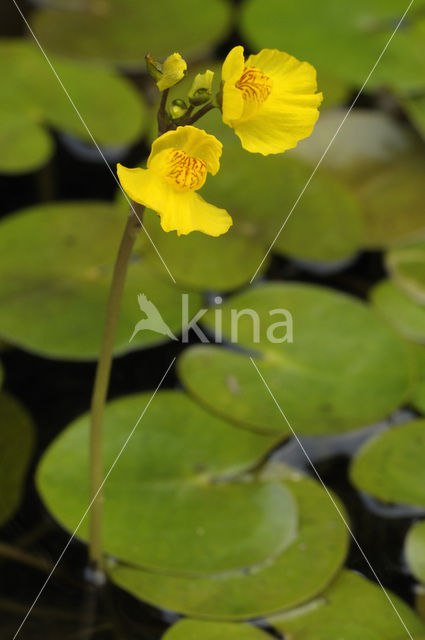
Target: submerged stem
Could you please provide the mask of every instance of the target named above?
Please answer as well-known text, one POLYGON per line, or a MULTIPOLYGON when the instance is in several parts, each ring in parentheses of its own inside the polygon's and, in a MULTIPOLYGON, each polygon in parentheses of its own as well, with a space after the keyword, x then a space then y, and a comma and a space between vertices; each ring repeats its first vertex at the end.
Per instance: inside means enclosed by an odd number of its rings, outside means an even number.
POLYGON ((102 448, 102 424, 104 408, 108 390, 114 344, 122 296, 129 262, 136 238, 141 228, 140 220, 144 207, 138 209, 139 218, 131 211, 128 218, 115 263, 107 307, 106 318, 100 354, 97 366, 91 405, 90 458, 90 497, 92 504, 90 512, 90 526, 89 549, 90 562, 94 570, 102 570, 102 542, 101 538, 102 518, 102 491, 99 490, 103 481, 102 448))

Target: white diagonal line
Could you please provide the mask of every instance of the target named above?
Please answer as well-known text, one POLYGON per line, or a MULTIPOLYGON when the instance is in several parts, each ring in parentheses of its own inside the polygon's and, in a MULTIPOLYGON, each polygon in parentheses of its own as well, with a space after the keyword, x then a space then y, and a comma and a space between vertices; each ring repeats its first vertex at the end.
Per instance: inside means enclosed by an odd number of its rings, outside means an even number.
POLYGON ((174 357, 161 379, 142 412, 136 423, 133 427, 109 469, 95 494, 80 520, 76 528, 72 534, 46 579, 24 618, 11 640, 15 640, 26 622, 36 604, 44 591, 52 576, 75 537, 80 527, 90 510, 94 502, 104 486, 110 475, 127 446, 155 396, 162 384, 175 361, 177 357, 174 357))
POLYGON ((397 24, 389 39, 380 54, 350 106, 345 115, 324 151, 321 157, 316 165, 281 226, 256 270, 250 281, 252 283, 269 254, 294 211, 308 187, 327 154, 329 150, 359 98, 371 77, 401 25, 410 9, 413 4, 414 0, 411 0, 407 8, 397 24))
POLYGON ((31 35, 35 41, 57 80, 63 90, 76 113, 96 148, 110 172, 115 181, 125 197, 133 213, 139 222, 141 226, 152 246, 175 285, 176 281, 163 258, 144 225, 141 218, 138 215, 131 201, 126 194, 113 170, 109 164, 105 156, 90 130, 81 114, 66 88, 45 51, 24 15, 16 0, 12 0, 31 35))
POLYGON ((349 533, 353 541, 356 545, 390 604, 399 620, 410 638, 410 640, 414 640, 410 632, 403 619, 382 583, 380 579, 350 527, 350 526, 341 510, 324 482, 307 452, 294 430, 285 414, 251 355, 250 359, 260 378, 264 384, 275 404, 301 449, 313 471, 328 496, 349 533))

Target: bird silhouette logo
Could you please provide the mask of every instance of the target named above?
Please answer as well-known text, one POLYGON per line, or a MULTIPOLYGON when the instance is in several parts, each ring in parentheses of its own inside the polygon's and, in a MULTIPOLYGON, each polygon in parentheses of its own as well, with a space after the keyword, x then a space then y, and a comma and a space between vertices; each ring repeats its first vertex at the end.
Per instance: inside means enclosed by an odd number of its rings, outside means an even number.
POLYGON ((142 312, 146 314, 146 318, 141 320, 136 324, 132 335, 129 341, 130 343, 138 333, 143 330, 150 330, 160 334, 165 335, 178 342, 178 338, 173 333, 163 319, 156 306, 143 294, 138 294, 138 303, 142 312))

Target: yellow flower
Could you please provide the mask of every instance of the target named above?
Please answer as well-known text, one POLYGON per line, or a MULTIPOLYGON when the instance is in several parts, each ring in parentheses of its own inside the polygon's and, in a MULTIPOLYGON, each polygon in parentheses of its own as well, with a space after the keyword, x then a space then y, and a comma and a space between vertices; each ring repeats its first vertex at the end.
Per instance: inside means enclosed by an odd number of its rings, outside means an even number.
POLYGON ((218 236, 227 232, 233 221, 227 212, 206 202, 196 191, 204 185, 208 171, 214 176, 219 170, 219 161, 222 151, 222 144, 213 136, 193 126, 184 126, 164 134, 153 142, 151 152, 147 162, 147 169, 136 168, 130 169, 118 164, 118 177, 125 192, 135 201, 157 212, 161 219, 161 226, 166 231, 176 230, 179 236, 197 230, 212 236, 218 236))
POLYGON ((223 121, 234 129, 245 149, 252 152, 258 152, 264 155, 283 152, 296 146, 298 141, 310 135, 319 115, 318 108, 322 100, 322 93, 317 93, 316 72, 313 66, 306 62, 301 62, 287 53, 273 49, 263 49, 259 54, 249 56, 245 63, 242 46, 236 46, 229 53, 222 67, 223 93, 223 121))
POLYGON ((179 53, 174 53, 166 58, 162 66, 162 75, 156 84, 161 92, 173 86, 183 79, 187 69, 187 63, 181 56, 179 53))

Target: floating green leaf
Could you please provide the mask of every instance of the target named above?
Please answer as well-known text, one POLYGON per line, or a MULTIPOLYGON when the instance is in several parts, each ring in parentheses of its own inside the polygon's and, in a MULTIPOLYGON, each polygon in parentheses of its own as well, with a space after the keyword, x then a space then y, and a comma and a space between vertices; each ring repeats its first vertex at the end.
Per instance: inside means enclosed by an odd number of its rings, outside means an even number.
POLYGON ((398 157, 411 149, 414 143, 414 138, 408 128, 396 121, 385 113, 375 110, 361 108, 353 110, 348 116, 347 108, 335 108, 321 114, 312 134, 309 138, 301 141, 292 153, 313 164, 317 163, 328 146, 330 141, 338 132, 324 158, 321 165, 336 172, 351 183, 367 177, 374 171, 382 169, 382 166, 394 162, 398 157))
POLYGON ((40 126, 36 123, 28 120, 20 114, 6 113, 1 113, 0 122, 0 147, 2 150, 0 157, 0 172, 9 174, 32 171, 47 163, 53 152, 53 142, 51 136, 40 126))
POLYGON ((280 466, 274 466, 262 475, 264 481, 282 481, 295 496, 300 515, 299 534, 291 546, 271 562, 256 570, 225 575, 193 578, 161 575, 119 565, 110 567, 110 575, 114 582, 138 597, 155 605, 198 617, 240 620, 262 616, 290 607, 296 606, 320 593, 342 566, 347 549, 348 537, 347 530, 329 497, 320 485, 313 480, 280 466))
MULTIPOLYGON (((239 475, 266 454, 276 440, 238 429, 205 411, 181 392, 164 392, 157 394, 105 487, 104 527, 103 540, 105 551, 131 563, 160 571, 193 574, 229 572, 263 563, 293 542, 297 531, 297 509, 290 491, 280 483, 263 483, 252 478, 249 482, 239 475)), ((45 455, 38 471, 38 485, 48 507, 68 530, 74 530, 86 508, 89 464, 86 442, 89 435, 89 416, 83 416, 56 440, 45 455)), ((150 399, 151 393, 121 399, 108 405, 105 413, 103 447, 105 471, 110 468, 123 443, 150 399)), ((87 538, 87 528, 84 524, 78 535, 87 538)))
MULTIPOLYGON (((249 0, 243 4, 242 29, 252 47, 259 49, 265 47, 281 49, 313 64, 319 72, 328 74, 359 87, 363 84, 395 29, 406 8, 399 0, 389 0, 384 3, 379 0, 360 0, 347 6, 336 0, 329 0, 325 3, 312 3, 306 0, 294 3, 283 3, 278 0, 249 0)), ((411 12, 393 39, 382 60, 368 80, 368 86, 388 85, 403 88, 422 84, 425 70, 421 44, 423 39, 422 1, 411 12)))
MULTIPOLYGON (((105 309, 114 262, 125 223, 125 216, 122 211, 107 203, 80 202, 40 205, 6 218, 0 225, 0 336, 11 343, 48 356, 76 359, 94 359, 99 351, 105 316, 105 309)), ((182 326, 181 291, 174 283, 163 278, 143 260, 140 246, 136 250, 129 268, 118 327, 115 349, 118 354, 145 346, 159 343, 169 338, 149 330, 142 331, 129 343, 135 324, 145 316, 138 307, 137 296, 142 292, 155 304, 173 333, 178 334, 182 326)), ((200 306, 200 297, 192 293, 188 299, 190 315, 200 306)), ((141 236, 141 246, 146 241, 141 236)))
POLYGON ((416 614, 399 598, 392 594, 388 594, 394 606, 393 610, 384 592, 378 585, 353 572, 344 570, 328 588, 314 600, 297 609, 288 611, 269 619, 269 623, 290 640, 341 640, 397 640, 403 636, 403 628, 400 617, 412 634, 424 633, 425 627, 416 614))
POLYGON ((331 171, 351 189, 360 202, 363 225, 363 246, 370 248, 381 248, 423 237, 425 232, 425 219, 423 215, 425 156, 422 148, 408 128, 383 113, 364 109, 355 110, 347 116, 347 110, 333 109, 321 115, 312 135, 306 140, 301 142, 293 154, 315 165, 321 158, 330 141, 334 139, 321 165, 331 171))
MULTIPOLYGON (((247 283, 254 274, 265 254, 266 249, 265 244, 258 240, 254 226, 242 220, 234 219, 234 226, 225 234, 217 238, 211 237, 199 232, 194 232, 186 236, 178 237, 176 233, 164 233, 160 225, 159 218, 148 211, 145 217, 145 226, 156 247, 172 271, 173 275, 181 285, 200 290, 225 291, 232 290, 247 283)), ((161 273, 167 277, 157 253, 151 245, 146 245, 146 257, 161 273)))
POLYGON ((425 306, 425 242, 422 241, 393 249, 387 253, 386 259, 386 263, 391 275, 402 290, 414 300, 425 306))
POLYGON ((271 636, 257 627, 246 624, 215 622, 187 619, 183 619, 168 629, 161 640, 271 640, 271 636))
POLYGON ((52 153, 53 142, 45 127, 50 126, 77 136, 91 143, 90 131, 98 144, 106 146, 129 144, 139 138, 144 128, 145 111, 143 104, 135 89, 124 79, 109 70, 54 57, 50 61, 85 122, 86 127, 79 117, 62 87, 37 46, 29 41, 3 38, 0 42, 0 59, 3 71, 0 107, 0 143, 4 149, 0 161, 0 171, 12 173, 32 170, 47 162, 52 153))
POLYGON ((408 533, 405 544, 405 553, 407 562, 411 571, 416 578, 423 583, 425 583, 425 521, 420 521, 411 527, 408 533))
POLYGON ((425 467, 423 463, 425 452, 425 420, 417 419, 389 429, 367 441, 354 458, 351 466, 350 475, 353 484, 359 489, 385 502, 396 502, 425 508, 425 467))
POLYGON ((0 392, 0 484, 1 488, 0 505, 0 524, 6 522, 13 514, 20 502, 26 473, 33 447, 34 438, 33 427, 30 419, 25 410, 8 394, 0 392))
POLYGON ((195 0, 181 0, 177 3, 172 0, 163 0, 159 3, 145 3, 132 0, 84 0, 65 10, 62 1, 52 8, 47 8, 36 12, 32 20, 32 26, 39 40, 49 49, 59 53, 79 58, 88 58, 105 63, 117 64, 125 67, 138 69, 144 66, 144 54, 151 53, 158 58, 167 56, 178 50, 184 57, 202 53, 224 36, 230 22, 230 6, 223 0, 212 0, 202 5, 195 0))
MULTIPOLYGON (((226 300, 219 311, 211 309, 203 322, 216 336, 221 323, 224 337, 252 353, 261 372, 280 406, 298 434, 317 434, 338 432, 361 427, 384 417, 400 405, 412 391, 411 355, 407 345, 363 303, 349 296, 316 286, 294 283, 270 283, 257 286, 226 300), (292 314, 293 342, 289 342, 288 321, 282 310, 292 314), (258 322, 260 332, 255 337, 255 327, 258 322), (277 325, 273 323, 286 323, 285 327, 277 325)), ((184 352, 179 361, 179 371, 183 382, 193 395, 215 411, 247 427, 262 431, 290 434, 290 430, 247 354, 214 345, 193 346, 184 352)))
POLYGON ((389 247, 418 238, 423 238, 425 233, 425 217, 423 213, 423 204, 425 196, 425 184, 423 178, 425 170, 425 153, 420 147, 417 151, 401 154, 397 160, 389 164, 380 171, 372 174, 360 185, 356 191, 365 208, 365 225, 366 231, 365 246, 373 249, 389 247))
POLYGON ((416 303, 404 293, 393 283, 389 280, 384 280, 375 286, 371 293, 371 300, 377 312, 396 330, 407 339, 422 343, 425 343, 425 306, 416 303))

